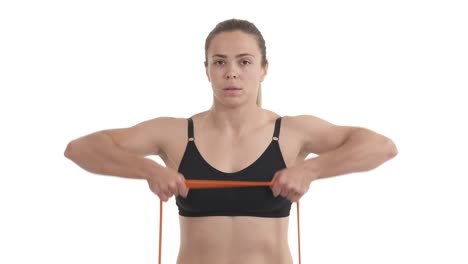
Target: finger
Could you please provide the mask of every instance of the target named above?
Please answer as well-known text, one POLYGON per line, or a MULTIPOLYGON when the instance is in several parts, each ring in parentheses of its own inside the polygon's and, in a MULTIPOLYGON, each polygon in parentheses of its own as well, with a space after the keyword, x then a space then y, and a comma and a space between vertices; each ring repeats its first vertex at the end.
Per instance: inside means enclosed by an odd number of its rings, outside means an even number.
POLYGON ((276 192, 277 193, 276 189, 276 185, 274 182, 270 187, 271 190, 273 195, 276 197, 277 196, 276 192))
POLYGON ((160 197, 162 193, 161 193, 160 189, 156 186, 153 188, 150 187, 150 190, 159 197, 160 197))
POLYGON ((179 195, 184 197, 186 198, 188 194, 188 189, 186 185, 184 184, 186 183, 179 183, 178 188, 179 186, 178 191, 179 189, 179 195))
POLYGON ((298 201, 301 196, 301 194, 297 192, 293 192, 289 194, 288 199, 292 201, 293 202, 294 202, 298 201))
POLYGON ((163 194, 165 193, 158 191, 153 192, 159 197, 159 199, 163 201, 167 201, 169 199, 163 194))
POLYGON ((170 183, 168 187, 170 192, 172 193, 170 194, 172 197, 172 194, 176 194, 177 195, 178 193, 178 189, 177 184, 175 181, 174 183, 170 183))
POLYGON ((280 195, 284 197, 288 197, 289 191, 288 189, 284 188, 283 188, 280 194, 280 195))
POLYGON ((282 182, 280 179, 280 174, 278 173, 277 172, 273 178, 272 183, 273 183, 271 187, 273 194, 276 198, 281 192, 283 183, 282 182))
POLYGON ((280 195, 281 191, 282 191, 281 187, 277 182, 276 184, 272 186, 273 195, 276 197, 279 195, 280 195))
POLYGON ((279 179, 276 183, 274 187, 274 193, 276 194, 275 196, 281 195, 286 197, 289 191, 289 188, 287 188, 286 184, 283 179, 279 179))
POLYGON ((273 195, 275 198, 278 194, 277 188, 275 184, 271 186, 270 187, 273 195))
POLYGON ((180 174, 177 181, 178 193, 179 195, 185 197, 187 197, 188 191, 188 189, 185 183, 185 180, 183 176, 181 175, 180 174))
POLYGON ((173 194, 168 190, 164 190, 163 192, 163 196, 167 199, 164 201, 167 201, 173 194))

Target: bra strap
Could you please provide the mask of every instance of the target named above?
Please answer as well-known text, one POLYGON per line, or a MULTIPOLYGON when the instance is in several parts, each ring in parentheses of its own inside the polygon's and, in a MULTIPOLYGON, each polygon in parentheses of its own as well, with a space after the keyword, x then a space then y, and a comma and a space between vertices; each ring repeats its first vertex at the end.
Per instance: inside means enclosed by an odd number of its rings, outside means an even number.
POLYGON ((273 140, 274 140, 278 141, 279 139, 280 129, 281 125, 281 121, 282 117, 281 116, 277 118, 275 123, 275 127, 273 136, 273 140))
POLYGON ((193 121, 191 116, 189 119, 188 117, 188 140, 190 141, 194 141, 194 136, 193 121))

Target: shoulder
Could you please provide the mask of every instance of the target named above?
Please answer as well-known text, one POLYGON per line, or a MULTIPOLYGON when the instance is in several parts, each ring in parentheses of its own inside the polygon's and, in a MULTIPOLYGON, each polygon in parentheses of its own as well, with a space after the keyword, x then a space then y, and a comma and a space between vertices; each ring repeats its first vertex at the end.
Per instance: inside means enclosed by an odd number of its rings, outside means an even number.
POLYGON ((103 130, 102 132, 110 136, 116 145, 125 150, 131 152, 144 156, 151 155, 159 155, 164 153, 168 143, 173 139, 175 135, 182 136, 183 131, 186 131, 187 123, 186 118, 167 117, 163 116, 150 119, 143 121, 129 127, 103 130))
POLYGON ((161 116, 163 117, 158 117, 147 120, 135 125, 135 127, 140 127, 148 133, 158 132, 158 134, 162 135, 174 133, 187 123, 187 118, 175 117, 161 116))
POLYGON ((305 115, 287 116, 282 116, 282 122, 288 125, 288 127, 292 128, 299 131, 302 130, 306 129, 317 128, 323 126, 333 126, 333 124, 327 121, 316 116, 303 114, 305 115))
POLYGON ((305 115, 289 116, 284 116, 282 119, 285 127, 289 130, 294 131, 294 132, 301 144, 301 151, 307 154, 312 153, 319 154, 336 149, 345 142, 353 130, 357 129, 357 127, 343 126, 334 124, 316 116, 303 114, 305 115))
POLYGON ((168 117, 166 116, 154 118, 142 123, 147 123, 147 132, 153 135, 159 135, 160 143, 164 148, 165 142, 169 142, 175 138, 181 138, 186 136, 188 127, 188 118, 184 117, 168 117))

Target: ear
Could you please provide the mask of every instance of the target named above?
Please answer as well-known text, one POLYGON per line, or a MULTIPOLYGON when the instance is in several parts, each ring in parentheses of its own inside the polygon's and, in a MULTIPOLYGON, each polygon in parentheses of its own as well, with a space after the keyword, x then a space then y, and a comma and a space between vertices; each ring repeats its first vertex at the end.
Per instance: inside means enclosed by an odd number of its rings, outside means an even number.
POLYGON ((262 83, 267 74, 268 70, 269 63, 268 65, 268 63, 264 66, 266 67, 262 67, 261 72, 261 81, 262 83))
POLYGON ((209 82, 211 82, 210 77, 208 71, 208 67, 206 66, 206 62, 205 65, 205 72, 209 82))

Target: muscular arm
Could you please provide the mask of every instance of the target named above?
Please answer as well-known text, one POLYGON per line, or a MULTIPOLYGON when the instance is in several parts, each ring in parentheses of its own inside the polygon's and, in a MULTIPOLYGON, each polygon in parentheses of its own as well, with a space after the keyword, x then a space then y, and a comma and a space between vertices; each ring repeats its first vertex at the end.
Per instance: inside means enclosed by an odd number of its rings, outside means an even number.
POLYGON ((72 142, 67 145, 64 155, 82 168, 92 173, 103 175, 107 175, 139 179, 143 179, 149 166, 150 166, 151 161, 145 158, 123 150, 114 144, 110 136, 103 131, 99 131, 72 142))
POLYGON ((147 155, 160 154, 166 128, 170 125, 171 118, 157 118, 155 119, 146 121, 128 128, 112 129, 100 131, 81 137, 70 142, 67 146, 64 155, 82 168, 90 172, 98 174, 124 177, 128 178, 143 179, 147 175, 153 174, 163 167, 150 159, 146 158, 147 155))
POLYGON ((398 151, 392 140, 369 129, 360 127, 338 126, 330 123, 319 118, 307 115, 297 116, 295 122, 298 129, 303 140, 303 152, 319 154, 318 156, 304 161, 304 165, 311 173, 313 180, 351 173, 371 170, 397 155, 398 151))

